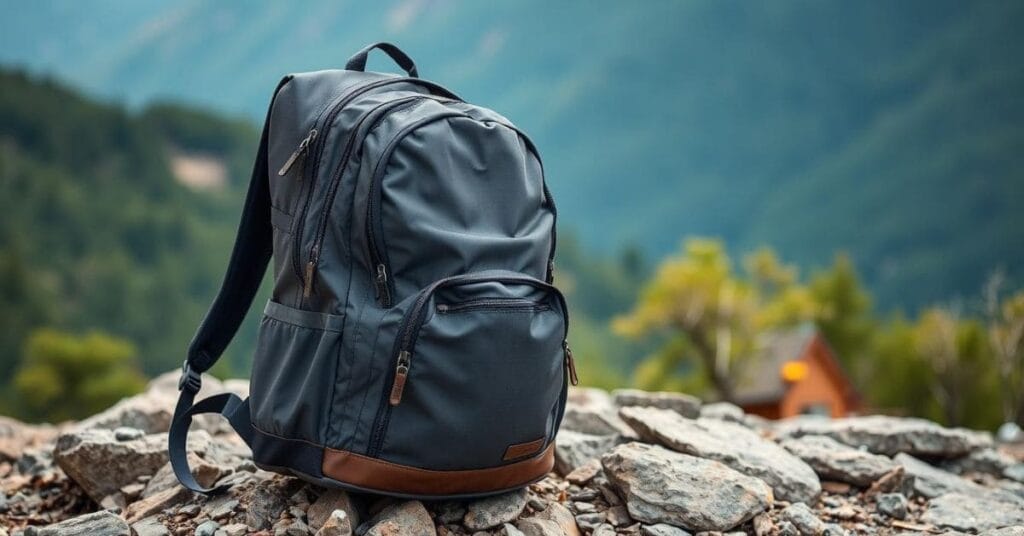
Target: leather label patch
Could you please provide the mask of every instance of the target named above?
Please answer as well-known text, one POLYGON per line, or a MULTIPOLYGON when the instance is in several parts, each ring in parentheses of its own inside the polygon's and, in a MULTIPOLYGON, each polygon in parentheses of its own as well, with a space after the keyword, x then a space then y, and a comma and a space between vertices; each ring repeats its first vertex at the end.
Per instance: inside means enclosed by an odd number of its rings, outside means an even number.
POLYGON ((502 460, 509 461, 521 458, 538 453, 544 445, 544 437, 525 443, 514 444, 509 446, 506 450, 502 460))

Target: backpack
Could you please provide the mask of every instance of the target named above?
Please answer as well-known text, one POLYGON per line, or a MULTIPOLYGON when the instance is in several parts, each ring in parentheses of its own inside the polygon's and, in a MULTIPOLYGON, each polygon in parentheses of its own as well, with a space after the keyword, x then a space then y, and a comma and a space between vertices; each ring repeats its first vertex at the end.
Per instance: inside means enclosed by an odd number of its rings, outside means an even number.
POLYGON ((180 395, 169 432, 169 455, 178 481, 193 491, 211 493, 225 488, 204 488, 190 473, 186 451, 188 428, 195 414, 221 413, 251 448, 255 464, 263 469, 293 475, 320 485, 412 498, 457 498, 488 495, 520 488, 544 477, 553 468, 555 436, 564 413, 568 382, 576 383, 575 369, 567 342, 568 314, 564 296, 552 285, 556 214, 537 150, 527 136, 500 114, 465 102, 443 87, 419 78, 413 61, 393 44, 376 42, 353 55, 344 69, 287 75, 277 86, 266 118, 237 237, 223 284, 189 347, 179 384, 180 395), (224 392, 193 404, 202 376, 221 355, 244 319, 272 258, 273 290, 260 323, 248 399, 224 392), (389 55, 409 76, 364 72, 368 54, 376 48, 389 55))

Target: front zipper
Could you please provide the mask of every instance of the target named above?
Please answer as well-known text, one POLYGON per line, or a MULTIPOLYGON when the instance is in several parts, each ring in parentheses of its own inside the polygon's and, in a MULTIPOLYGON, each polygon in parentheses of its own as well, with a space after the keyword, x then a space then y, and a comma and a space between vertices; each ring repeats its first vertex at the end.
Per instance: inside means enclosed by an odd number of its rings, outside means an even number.
POLYGON ((441 99, 423 94, 419 94, 381 103, 362 115, 352 130, 342 156, 341 161, 329 183, 324 208, 314 236, 314 241, 306 267, 306 275, 303 294, 306 299, 311 295, 313 279, 318 265, 329 218, 340 183, 351 157, 355 152, 355 143, 359 133, 365 121, 379 111, 385 110, 377 115, 373 123, 364 133, 361 139, 365 139, 387 116, 415 105, 419 101, 426 99, 442 101, 451 101, 451 99, 441 99))
POLYGON ((376 164, 369 188, 366 218, 366 240, 368 247, 368 256, 375 273, 374 284, 375 296, 382 307, 388 308, 392 305, 394 293, 394 285, 390 275, 389 264, 384 246, 380 243, 376 228, 380 220, 380 183, 386 170, 386 163, 400 141, 413 131, 427 124, 447 118, 460 117, 472 119, 467 113, 455 111, 450 111, 423 118, 407 126, 396 134, 384 149, 376 164))
MULTIPOLYGON (((298 225, 295 226, 292 260, 294 272, 304 290, 304 297, 308 294, 311 282, 302 274, 300 253, 302 241, 303 222, 309 209, 321 158, 334 120, 344 107, 358 97, 371 90, 392 84, 403 83, 415 84, 440 93, 455 100, 462 100, 446 89, 429 81, 408 77, 382 79, 364 84, 340 96, 320 113, 310 133, 317 132, 309 142, 302 140, 293 155, 297 161, 302 156, 303 174, 308 168, 310 179, 303 204, 297 218, 298 225), (306 164, 311 156, 315 156, 312 168, 306 164), (315 144, 315 150, 308 150, 311 143, 315 144), (304 141, 307 147, 301 147, 304 141)), ((305 270, 309 271, 309 262, 305 270)), ((296 162, 292 162, 288 169, 296 162)))
MULTIPOLYGON (((409 312, 404 316, 393 351, 396 365, 386 382, 374 423, 367 455, 373 457, 378 456, 390 418, 392 408, 400 404, 411 366, 417 337, 426 320, 429 310, 426 306, 435 292, 440 288, 486 282, 529 285, 554 295, 559 302, 562 310, 565 329, 563 333, 563 347, 565 370, 574 386, 578 383, 573 359, 567 341, 569 320, 567 307, 561 293, 552 285, 528 276, 516 275, 509 273, 483 272, 475 275, 458 275, 438 280, 420 292, 409 312)), ((530 303, 532 307, 543 304, 529 300, 522 300, 530 303)), ((510 299, 490 299, 486 301, 514 301, 510 299)), ((521 299, 515 299, 515 306, 521 306, 521 299)), ((485 300, 474 300, 470 303, 485 300)))
POLYGON ((547 305, 537 301, 521 298, 485 298, 449 304, 438 304, 435 311, 440 314, 454 314, 482 310, 488 311, 492 310, 513 311, 544 311, 550 309, 547 305))

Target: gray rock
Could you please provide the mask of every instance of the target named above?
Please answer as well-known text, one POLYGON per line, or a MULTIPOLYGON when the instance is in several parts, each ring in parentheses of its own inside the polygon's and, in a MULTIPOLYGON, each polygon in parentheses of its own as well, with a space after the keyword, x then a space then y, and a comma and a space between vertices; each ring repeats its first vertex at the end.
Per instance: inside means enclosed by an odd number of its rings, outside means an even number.
MULTIPOLYGON (((122 427, 136 428, 147 434, 161 433, 168 431, 178 395, 177 384, 181 371, 172 371, 163 374, 151 381, 144 392, 121 400, 113 406, 102 412, 79 422, 77 426, 78 430, 93 429, 107 429, 112 430, 122 427)), ((197 400, 224 390, 223 384, 214 377, 204 374, 202 389, 197 396, 197 400)), ((196 419, 195 429, 209 429, 208 423, 217 423, 221 418, 203 416, 196 419)), ((224 428, 219 423, 213 427, 219 429, 224 428)))
MULTIPOLYGON (((208 487, 212 486, 224 476, 230 473, 232 469, 210 463, 194 454, 189 453, 188 458, 191 471, 201 485, 208 487)), ((169 461, 159 469, 146 484, 141 493, 141 497, 145 498, 168 489, 175 488, 180 485, 169 461)))
POLYGON ((631 428, 621 421, 616 414, 614 409, 592 408, 584 408, 568 406, 565 412, 562 423, 562 429, 598 436, 619 436, 629 439, 636 439, 636 435, 631 428))
POLYGON ((589 387, 569 387, 567 404, 574 407, 606 410, 611 412, 615 412, 615 404, 610 394, 606 391, 602 389, 589 387))
POLYGON ((585 532, 593 532, 597 527, 605 522, 605 517, 603 513, 595 512, 585 513, 574 516, 576 525, 585 532))
POLYGON ((865 416, 840 419, 796 419, 779 423, 775 430, 781 435, 795 437, 807 435, 825 435, 845 444, 855 447, 865 447, 872 452, 891 456, 901 453, 924 456, 949 458, 962 456, 974 450, 992 446, 991 435, 964 429, 950 429, 922 419, 881 416, 865 416))
POLYGON ((117 441, 127 441, 139 438, 145 435, 144 431, 137 428, 127 427, 119 427, 114 430, 114 436, 117 441))
POLYGON ((691 534, 685 530, 668 524, 655 524, 642 526, 641 533, 644 536, 691 536, 691 534))
POLYGON ((950 460, 942 464, 943 468, 951 472, 959 474, 974 473, 983 473, 1002 478, 1008 468, 1018 463, 1015 458, 995 448, 983 448, 971 452, 965 456, 950 460))
POLYGON ((506 523, 498 534, 501 536, 525 536, 522 532, 513 525, 506 523))
POLYGON ((306 512, 309 526, 314 530, 320 529, 334 512, 339 509, 344 511, 351 526, 354 527, 359 525, 360 517, 357 509, 348 493, 339 489, 326 489, 310 506, 306 512))
POLYGON ((458 501, 446 501, 435 504, 433 507, 437 520, 443 524, 452 524, 460 522, 463 518, 467 511, 465 503, 458 501))
POLYGON ((54 453, 55 461, 71 479, 78 483, 91 498, 98 502, 108 495, 118 491, 121 487, 133 482, 140 476, 153 474, 168 461, 166 435, 150 435, 127 441, 118 441, 111 430, 85 430, 64 434, 58 437, 54 453))
POLYGON ((818 518, 805 503, 800 502, 791 505, 782 510, 780 517, 794 526, 801 536, 817 536, 825 531, 825 523, 818 518))
POLYGON ((1017 526, 1005 527, 1004 528, 985 531, 979 534, 982 536, 1024 536, 1024 525, 1017 526))
POLYGON ((984 493, 988 491, 978 484, 954 474, 938 468, 907 454, 897 454, 893 460, 902 465, 906 473, 914 477, 914 493, 927 498, 931 498, 948 493, 963 493, 967 494, 984 493))
POLYGON ((350 519, 345 510, 337 509, 332 512, 316 533, 316 536, 352 536, 352 524, 350 519))
POLYGON ((687 419, 672 411, 651 408, 627 407, 620 410, 620 416, 644 438, 682 453, 718 461, 744 474, 760 478, 772 486, 776 498, 793 502, 813 502, 821 492, 820 482, 813 469, 781 447, 739 424, 712 419, 701 418, 696 420, 687 419))
POLYGON ((602 463, 607 477, 624 498, 631 517, 647 524, 665 523, 693 530, 728 530, 748 520, 771 505, 773 501, 772 489, 761 480, 744 475, 720 463, 670 451, 659 446, 636 443, 629 443, 617 447, 602 457, 602 463))
POLYGON ((700 414, 702 402, 699 398, 682 393, 674 392, 651 392, 634 389, 620 389, 612 392, 613 401, 620 407, 636 406, 649 407, 672 410, 687 418, 697 418, 700 414))
POLYGON ((138 521, 157 514, 164 510, 178 505, 192 499, 192 492, 183 487, 179 486, 174 488, 168 489, 130 504, 125 512, 125 518, 131 523, 138 521))
POLYGON ((805 462, 823 479, 832 480, 849 483, 857 486, 866 487, 896 468, 897 464, 887 457, 870 453, 842 444, 827 436, 802 436, 804 437, 783 440, 780 445, 805 462))
POLYGON ((614 435, 599 436, 563 429, 558 432, 555 444, 555 471, 564 476, 584 465, 591 460, 598 459, 603 454, 621 442, 620 436, 614 435))
POLYGON ((591 534, 591 536, 616 536, 616 531, 611 525, 603 524, 596 527, 591 534))
POLYGON ((422 503, 418 501, 406 501, 393 504, 385 508, 371 520, 370 527, 365 536, 436 536, 436 530, 432 519, 422 503))
POLYGON ((527 502, 527 492, 525 488, 473 501, 468 504, 468 510, 463 521, 465 526, 472 530, 485 530, 515 520, 524 509, 527 502))
POLYGON ((195 530, 194 536, 213 536, 220 527, 219 523, 212 520, 208 520, 198 525, 195 530))
POLYGON ((211 519, 219 521, 223 521, 233 516, 235 511, 239 506, 239 500, 230 499, 223 502, 210 509, 209 514, 208 514, 211 519))
POLYGON ((624 505, 609 507, 605 512, 607 522, 616 527, 620 527, 628 525, 634 520, 628 515, 628 510, 624 505))
POLYGON ((156 516, 152 516, 132 524, 131 527, 137 536, 170 536, 170 533, 166 527, 158 520, 156 516))
POLYGON ((289 508, 289 498, 297 492, 304 484, 297 479, 286 477, 276 477, 270 481, 254 488, 247 493, 247 500, 241 501, 247 503, 246 516, 246 524, 252 528, 258 530, 270 529, 278 519, 282 512, 289 508))
POLYGON ((743 410, 737 405, 727 402, 716 402, 704 405, 700 409, 700 417, 712 419, 722 420, 740 423, 744 422, 745 414, 743 410))
POLYGON ((237 523, 224 526, 217 532, 223 532, 223 535, 218 534, 218 536, 243 536, 249 534, 250 530, 248 526, 242 523, 237 523))
POLYGON ((1020 483, 1024 483, 1024 462, 1008 467, 1004 472, 1004 476, 1009 479, 1020 483))
POLYGON ((983 531, 1024 524, 1024 503, 1018 501, 1004 502, 999 496, 956 493, 948 493, 929 501, 927 509, 920 519, 925 522, 944 528, 962 531, 983 531))
POLYGON ((35 533, 39 536, 130 536, 131 530, 127 522, 115 514, 107 511, 101 511, 79 516, 38 529, 35 533))
POLYGON ((878 495, 876 502, 879 513, 895 519, 904 519, 907 514, 907 500, 905 496, 899 493, 887 493, 878 495))

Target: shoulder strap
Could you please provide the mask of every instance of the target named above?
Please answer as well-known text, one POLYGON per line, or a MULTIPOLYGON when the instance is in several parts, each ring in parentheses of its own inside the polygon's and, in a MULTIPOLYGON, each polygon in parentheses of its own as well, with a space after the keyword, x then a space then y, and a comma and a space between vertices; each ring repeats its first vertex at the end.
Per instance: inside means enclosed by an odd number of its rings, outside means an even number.
MULTIPOLYGON (((252 434, 248 402, 231 393, 226 393, 207 398, 194 405, 194 400, 201 387, 201 374, 214 365, 228 345, 243 321, 259 288, 272 254, 272 235, 268 165, 268 136, 270 113, 268 110, 236 239, 222 286, 190 344, 178 386, 180 393, 169 432, 168 445, 170 458, 175 474, 184 487, 196 492, 209 493, 221 490, 201 487, 191 474, 187 460, 187 434, 194 415, 205 413, 218 413, 224 415, 238 434, 249 444, 252 434)), ((278 86, 273 95, 290 79, 286 77, 278 86)))

